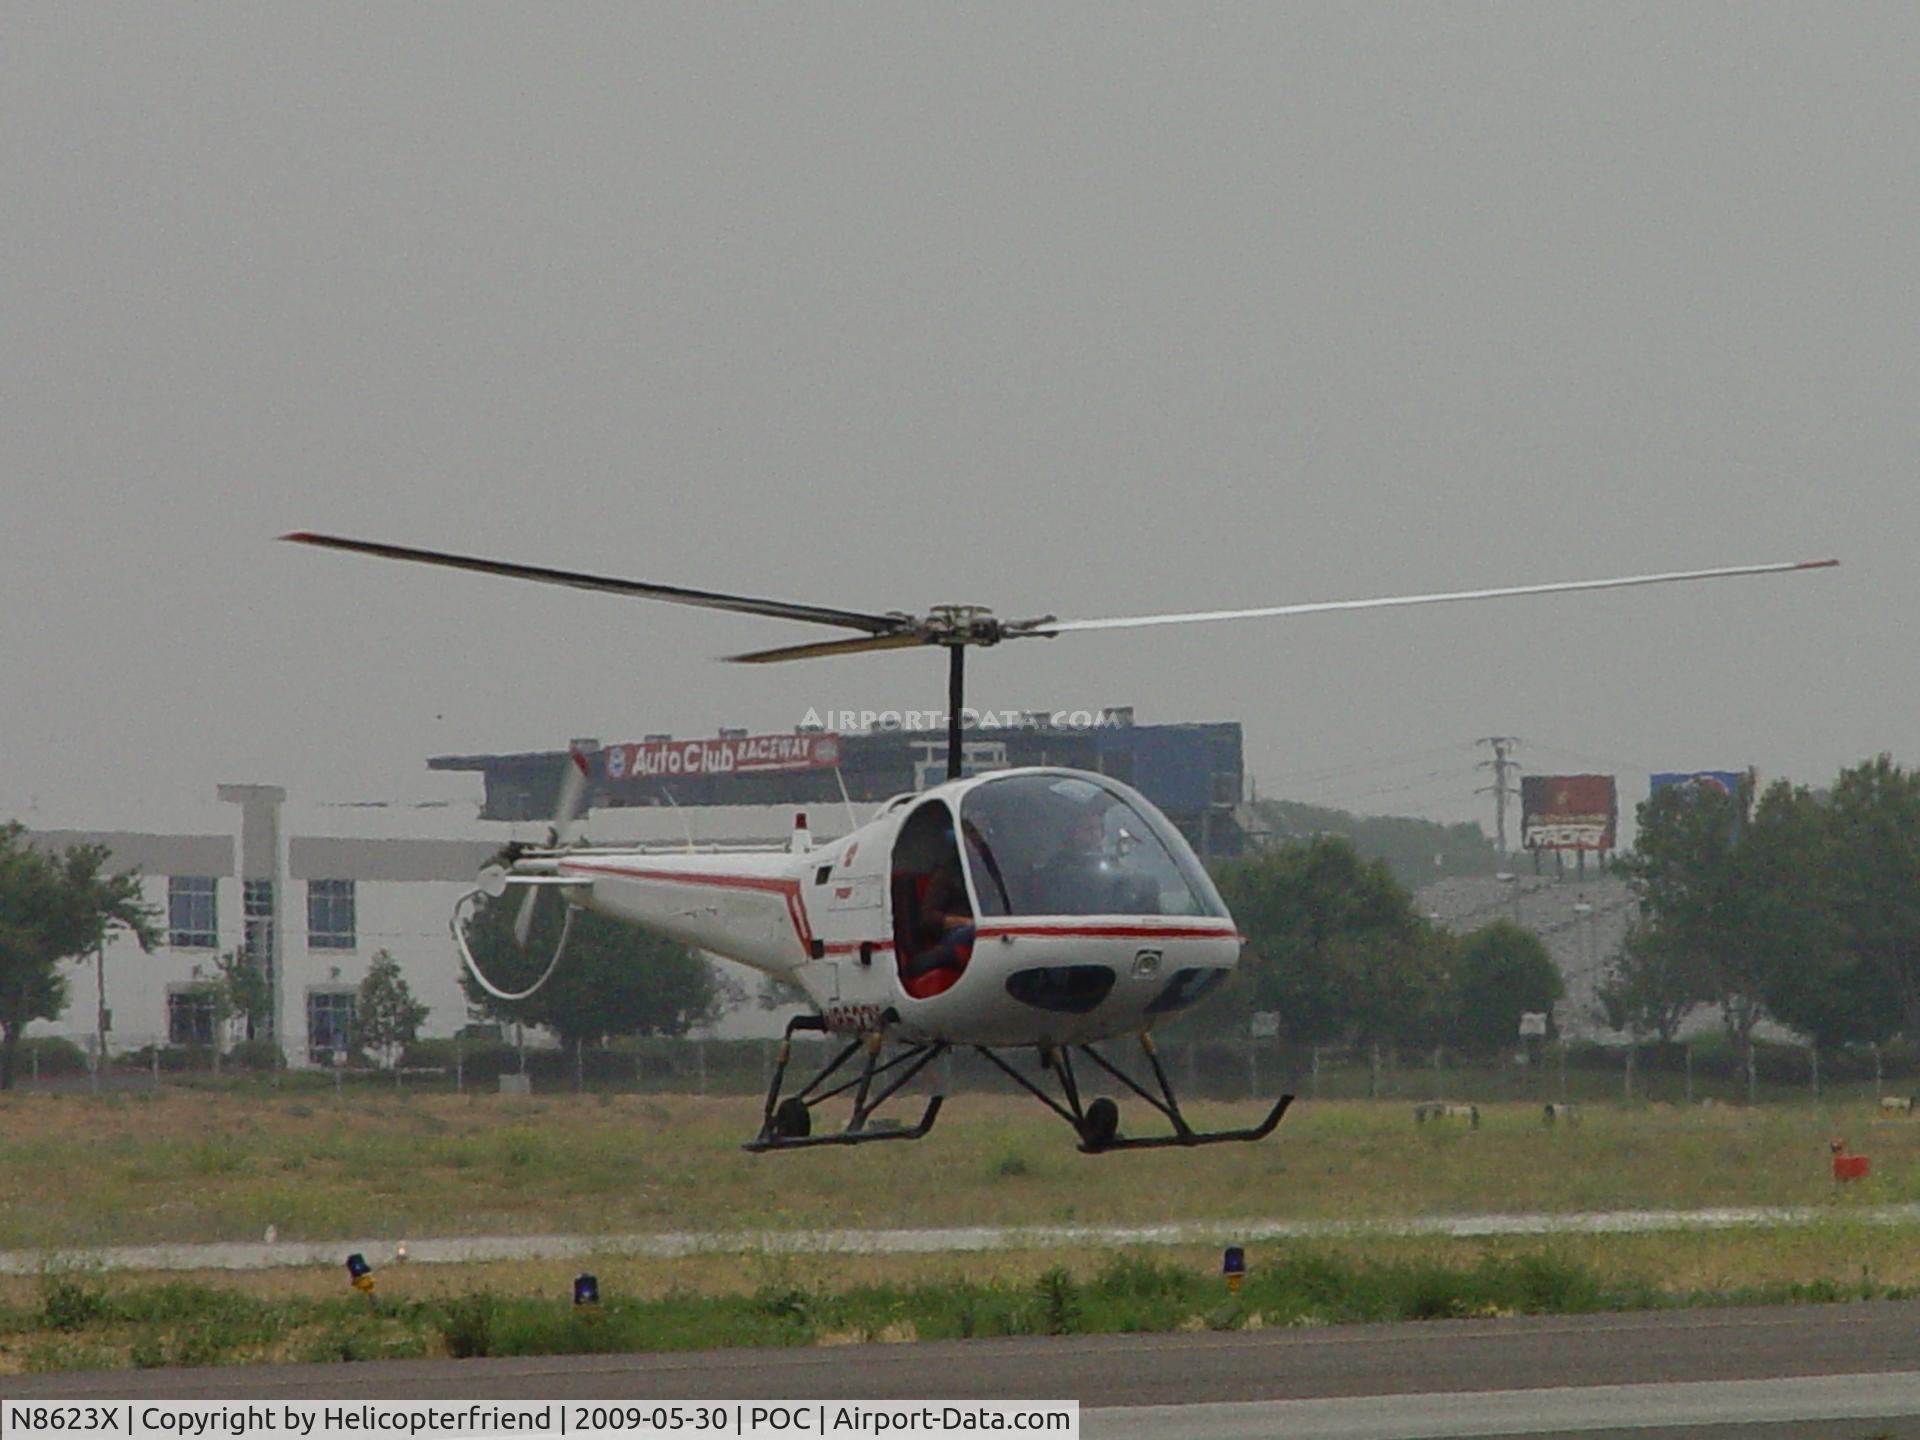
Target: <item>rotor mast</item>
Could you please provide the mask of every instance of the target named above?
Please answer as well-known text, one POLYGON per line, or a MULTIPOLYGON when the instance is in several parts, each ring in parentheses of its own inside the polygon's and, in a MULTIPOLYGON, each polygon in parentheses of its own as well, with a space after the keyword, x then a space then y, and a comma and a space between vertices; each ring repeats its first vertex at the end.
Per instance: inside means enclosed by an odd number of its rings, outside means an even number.
POLYGON ((946 778, 950 781, 961 778, 961 720, 964 692, 965 643, 948 644, 949 657, 946 778))

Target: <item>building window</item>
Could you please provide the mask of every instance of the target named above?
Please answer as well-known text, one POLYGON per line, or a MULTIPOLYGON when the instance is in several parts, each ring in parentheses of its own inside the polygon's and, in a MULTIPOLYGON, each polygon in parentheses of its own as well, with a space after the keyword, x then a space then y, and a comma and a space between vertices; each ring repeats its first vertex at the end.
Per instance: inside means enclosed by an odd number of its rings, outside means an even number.
POLYGON ((276 1000, 274 1010, 259 1018, 256 1030, 258 1038, 274 1039, 279 988, 276 939, 277 905, 275 881, 268 879, 248 879, 243 881, 243 943, 245 956, 266 979, 276 1000))
POLYGON ((308 942, 311 949, 354 949, 357 943, 356 924, 355 882, 350 880, 312 880, 308 886, 308 942))
POLYGON ((217 947, 217 882, 215 877, 174 876, 169 878, 169 919, 168 942, 172 947, 210 949, 217 947))
POLYGON ((215 997, 210 986, 201 985, 171 989, 167 995, 168 1039, 171 1045, 189 1047, 213 1047, 217 1021, 215 997))
POLYGON ((307 996, 307 1025, 310 1062, 316 1064, 332 1064, 334 1052, 345 1055, 350 1049, 350 1039, 355 1007, 355 992, 351 990, 311 990, 307 996))

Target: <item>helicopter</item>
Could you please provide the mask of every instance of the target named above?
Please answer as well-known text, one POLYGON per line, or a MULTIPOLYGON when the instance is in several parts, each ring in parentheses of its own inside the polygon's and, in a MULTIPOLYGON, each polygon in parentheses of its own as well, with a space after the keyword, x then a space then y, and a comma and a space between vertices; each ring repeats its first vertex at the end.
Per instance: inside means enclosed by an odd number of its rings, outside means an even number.
POLYGON ((802 814, 785 848, 711 847, 691 852, 575 844, 572 832, 590 775, 590 756, 571 751, 547 844, 509 846, 456 906, 450 929, 464 961, 484 990, 508 1002, 532 994, 560 964, 574 914, 587 908, 794 983, 813 1006, 788 1022, 749 1152, 919 1139, 931 1131, 945 1098, 935 1093, 912 1124, 878 1113, 931 1064, 955 1049, 973 1050, 1069 1125, 1083 1153, 1263 1140, 1278 1126, 1295 1097, 1283 1093, 1253 1126, 1203 1131, 1189 1122, 1152 1039, 1154 1025, 1201 1002, 1231 975, 1245 942, 1205 869, 1177 828, 1135 789, 1101 773, 1033 766, 964 776, 961 731, 967 649, 1086 632, 1471 601, 1794 572, 1833 567, 1838 560, 1784 562, 1462 591, 1118 618, 1002 620, 980 605, 942 605, 925 612, 864 612, 707 591, 303 531, 280 537, 303 545, 858 632, 724 657, 734 663, 762 664, 915 648, 944 647, 948 658, 946 782, 892 799, 850 833, 817 845, 802 814), (556 889, 568 906, 559 941, 539 980, 517 993, 489 982, 469 949, 465 925, 478 903, 524 891, 513 931, 524 948, 539 892, 556 889), (836 1037, 842 1043, 797 1089, 786 1085, 795 1036, 805 1031, 836 1037), (1082 1087, 1102 1076, 1158 1118, 1155 1133, 1122 1132, 1117 1099, 1082 1087), (1126 1071, 1099 1047, 1131 1036, 1148 1074, 1126 1071), (837 1128, 817 1128, 816 1111, 845 1098, 849 1112, 837 1128), (1035 1054, 1038 1080, 1002 1052, 1035 1054))

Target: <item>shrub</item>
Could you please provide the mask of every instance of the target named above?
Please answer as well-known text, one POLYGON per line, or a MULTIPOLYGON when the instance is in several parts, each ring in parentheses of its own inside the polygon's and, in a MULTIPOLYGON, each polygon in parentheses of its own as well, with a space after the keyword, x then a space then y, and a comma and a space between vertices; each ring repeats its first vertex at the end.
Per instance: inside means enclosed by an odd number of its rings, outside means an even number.
POLYGON ((273 1072, 287 1068, 285 1055, 277 1043, 264 1037, 236 1043, 226 1056, 225 1063, 233 1068, 259 1073, 273 1072))
POLYGON ((98 1280, 82 1275, 55 1274, 42 1279, 41 1322, 45 1328, 65 1332, 76 1331, 106 1320, 111 1315, 111 1307, 104 1287, 98 1280))
POLYGON ((18 1061, 18 1074, 29 1075, 36 1072, 42 1076, 83 1074, 89 1070, 88 1057, 78 1044, 61 1037, 45 1037, 23 1040, 18 1061))
POLYGON ((497 1309, 495 1298, 490 1292, 481 1291, 457 1297, 447 1303, 439 1324, 440 1333, 450 1356, 456 1359, 488 1357, 493 1345, 493 1333, 497 1309))

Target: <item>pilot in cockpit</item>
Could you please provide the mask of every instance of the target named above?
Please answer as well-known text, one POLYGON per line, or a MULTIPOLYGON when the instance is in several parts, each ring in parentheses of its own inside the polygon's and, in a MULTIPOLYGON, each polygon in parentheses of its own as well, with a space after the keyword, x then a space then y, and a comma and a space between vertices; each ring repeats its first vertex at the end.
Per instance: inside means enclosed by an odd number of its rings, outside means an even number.
POLYGON ((1105 824, 1100 810, 1090 805, 1075 812, 1053 855, 1038 868, 1035 876, 1044 912, 1067 914, 1100 914, 1111 908, 1110 901, 1113 875, 1105 863, 1105 824))

